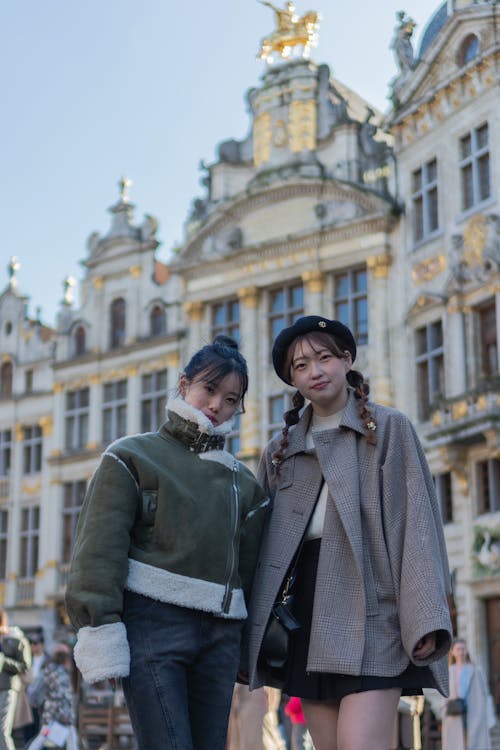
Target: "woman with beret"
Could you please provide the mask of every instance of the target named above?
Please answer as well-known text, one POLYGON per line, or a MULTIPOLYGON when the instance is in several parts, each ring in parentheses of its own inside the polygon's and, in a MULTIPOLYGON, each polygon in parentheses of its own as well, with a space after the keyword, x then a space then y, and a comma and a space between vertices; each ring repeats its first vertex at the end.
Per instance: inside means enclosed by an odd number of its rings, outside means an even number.
POLYGON ((293 408, 284 415, 285 425, 281 435, 270 442, 262 456, 259 478, 274 504, 265 532, 253 590, 248 629, 249 686, 280 685, 286 694, 300 697, 315 750, 388 750, 400 694, 419 694, 424 687, 435 687, 445 696, 448 690, 447 652, 452 638, 447 600, 449 577, 443 531, 432 479, 421 445, 409 420, 401 412, 368 401, 368 387, 360 373, 352 369, 357 345, 350 330, 339 321, 307 315, 279 334, 273 346, 273 364, 280 379, 294 387, 293 408), (290 633, 289 653, 284 668, 278 671, 266 655, 263 640, 275 601, 279 599, 288 573, 295 570, 293 614, 300 627, 290 633))

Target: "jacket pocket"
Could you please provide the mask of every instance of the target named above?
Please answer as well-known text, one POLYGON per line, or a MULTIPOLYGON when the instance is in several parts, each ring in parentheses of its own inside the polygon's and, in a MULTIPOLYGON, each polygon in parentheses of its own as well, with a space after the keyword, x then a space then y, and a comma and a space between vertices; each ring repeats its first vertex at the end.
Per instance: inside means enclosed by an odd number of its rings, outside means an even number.
POLYGON ((143 490, 141 494, 142 506, 141 504, 139 522, 141 525, 150 526, 154 525, 158 503, 158 490, 143 490))

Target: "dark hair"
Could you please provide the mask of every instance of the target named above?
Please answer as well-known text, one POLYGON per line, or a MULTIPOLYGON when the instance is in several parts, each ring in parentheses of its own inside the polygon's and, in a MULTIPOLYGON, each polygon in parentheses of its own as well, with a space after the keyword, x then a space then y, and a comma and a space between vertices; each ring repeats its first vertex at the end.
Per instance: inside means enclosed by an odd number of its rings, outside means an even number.
POLYGON ((248 372, 246 360, 240 352, 236 341, 227 335, 218 334, 211 344, 206 345, 193 355, 184 370, 184 374, 188 381, 202 380, 217 385, 227 376, 234 373, 240 378, 240 390, 241 408, 244 412, 244 397, 248 388, 248 372))
MULTIPOLYGON (((366 438, 367 442, 372 445, 376 444, 375 432, 376 428, 375 420, 368 406, 369 385, 365 381, 361 372, 350 369, 346 376, 347 383, 354 389, 354 394, 358 401, 358 407, 359 415, 368 431, 366 438)), ((284 372, 290 372, 294 352, 297 344, 306 340, 316 352, 315 346, 325 347, 337 357, 342 359, 347 357, 346 349, 332 334, 313 331, 297 337, 290 343, 286 354, 284 372)), ((285 449, 288 445, 288 438, 289 428, 298 423, 301 410, 305 403, 305 399, 297 389, 292 398, 292 409, 288 410, 284 415, 285 426, 283 427, 281 440, 277 450, 272 455, 272 462, 278 475, 280 471, 280 465, 284 458, 285 449)))

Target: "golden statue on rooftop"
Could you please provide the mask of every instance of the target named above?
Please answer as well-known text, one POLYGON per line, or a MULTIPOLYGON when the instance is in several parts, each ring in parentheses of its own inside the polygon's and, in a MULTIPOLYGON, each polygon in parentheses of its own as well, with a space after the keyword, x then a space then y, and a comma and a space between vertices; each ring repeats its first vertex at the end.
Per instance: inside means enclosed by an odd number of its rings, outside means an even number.
POLYGON ((273 52, 278 53, 280 57, 285 59, 291 56, 292 49, 302 44, 303 48, 302 57, 308 58, 311 47, 317 44, 317 31, 319 24, 319 14, 315 11, 309 11, 300 17, 295 13, 295 4, 287 1, 284 8, 277 7, 267 0, 258 0, 264 5, 272 9, 275 13, 277 29, 269 36, 262 39, 259 58, 271 62, 273 52))

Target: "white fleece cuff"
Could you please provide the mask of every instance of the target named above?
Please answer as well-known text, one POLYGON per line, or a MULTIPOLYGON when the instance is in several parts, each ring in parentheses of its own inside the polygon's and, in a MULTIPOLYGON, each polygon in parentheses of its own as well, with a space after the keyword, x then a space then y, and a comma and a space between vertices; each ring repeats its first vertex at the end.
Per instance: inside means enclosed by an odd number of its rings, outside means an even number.
POLYGON ((129 675, 130 665, 130 651, 125 626, 122 621, 95 627, 85 626, 78 631, 78 638, 74 650, 75 662, 85 681, 91 683, 111 678, 125 677, 129 675))

